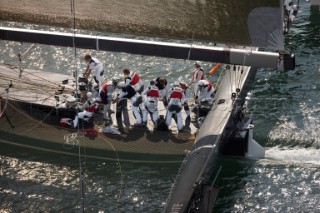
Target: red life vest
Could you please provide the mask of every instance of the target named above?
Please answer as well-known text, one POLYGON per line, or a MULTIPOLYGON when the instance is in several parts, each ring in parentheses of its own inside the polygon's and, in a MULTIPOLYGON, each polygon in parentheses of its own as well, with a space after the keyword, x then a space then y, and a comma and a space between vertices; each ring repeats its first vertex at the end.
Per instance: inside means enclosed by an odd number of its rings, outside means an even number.
POLYGON ((101 91, 105 91, 103 92, 107 93, 107 88, 109 85, 107 81, 106 83, 102 85, 101 91))
POLYGON ((97 108, 96 104, 91 104, 91 102, 87 102, 89 103, 89 108, 88 106, 85 110, 88 112, 94 112, 97 108))
POLYGON ((204 74, 203 69, 197 69, 194 73, 193 78, 197 80, 198 79, 199 71, 202 71, 201 80, 205 79, 204 78, 204 74))
POLYGON ((207 81, 207 82, 209 86, 208 91, 207 89, 208 92, 212 90, 213 86, 211 82, 209 81, 207 81))
POLYGON ((138 83, 140 79, 139 75, 135 72, 131 73, 133 74, 130 74, 131 79, 130 84, 131 85, 133 86, 134 85, 138 83))
POLYGON ((173 98, 182 99, 183 95, 183 90, 182 89, 178 87, 174 87, 172 92, 170 96, 170 98, 173 98))
POLYGON ((159 92, 157 87, 153 86, 151 87, 150 88, 146 94, 147 97, 159 97, 159 92))

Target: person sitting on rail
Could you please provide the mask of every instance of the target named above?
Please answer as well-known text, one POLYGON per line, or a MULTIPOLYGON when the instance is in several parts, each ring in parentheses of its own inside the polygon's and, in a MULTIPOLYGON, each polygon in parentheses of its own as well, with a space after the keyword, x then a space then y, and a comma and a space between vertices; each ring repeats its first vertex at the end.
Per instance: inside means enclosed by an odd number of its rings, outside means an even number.
POLYGON ((99 89, 102 85, 102 84, 104 72, 103 64, 97 59, 88 54, 87 53, 84 57, 85 63, 86 61, 87 66, 86 70, 84 74, 86 78, 88 78, 93 70, 94 70, 93 74, 93 78, 96 83, 99 84, 99 89))
POLYGON ((142 81, 139 76, 138 73, 131 71, 128 69, 124 69, 123 72, 125 79, 125 84, 127 85, 131 85, 135 90, 137 92, 140 94, 143 92, 144 88, 142 81))
POLYGON ((117 87, 121 89, 121 91, 119 95, 116 99, 115 102, 118 102, 122 100, 120 99, 127 99, 131 100, 132 109, 135 119, 136 117, 136 122, 135 126, 143 126, 140 111, 140 105, 142 102, 142 96, 137 92, 135 90, 130 84, 128 85, 122 82, 120 82, 117 87))
POLYGON ((114 100, 113 94, 118 84, 119 80, 117 77, 113 77, 112 80, 113 81, 107 81, 107 82, 103 84, 99 91, 99 95, 103 104, 104 104, 104 119, 109 119, 112 123, 111 115, 112 111, 110 107, 111 107, 111 103, 115 101, 114 100))
POLYGON ((192 78, 190 82, 189 81, 189 85, 192 85, 193 91, 195 96, 197 91, 198 86, 198 82, 205 79, 205 75, 202 67, 201 66, 199 61, 198 60, 195 64, 195 68, 192 74, 192 78))
POLYGON ((158 105, 159 91, 157 87, 156 88, 155 83, 152 79, 149 86, 142 94, 145 98, 144 100, 143 115, 143 123, 147 123, 148 114, 150 114, 150 115, 155 126, 157 125, 158 115, 158 105))
POLYGON ((182 108, 182 104, 185 103, 185 96, 183 91, 180 87, 180 85, 178 81, 176 82, 174 82, 173 86, 174 86, 169 92, 168 98, 169 100, 168 108, 166 116, 166 123, 168 127, 171 125, 173 115, 176 115, 177 126, 179 131, 183 129, 182 114, 181 110, 182 108))
POLYGON ((180 86, 184 93, 186 98, 185 97, 185 101, 183 105, 184 105, 184 109, 187 116, 186 119, 190 119, 190 109, 188 104, 187 93, 187 89, 189 88, 188 84, 183 81, 180 81, 180 86))
POLYGON ((207 80, 201 80, 198 82, 198 86, 196 92, 195 100, 199 102, 199 103, 205 101, 211 101, 214 95, 215 90, 211 82, 207 80))
POLYGON ((86 93, 87 101, 81 106, 77 108, 82 112, 78 112, 73 121, 73 126, 75 129, 78 125, 79 119, 91 118, 93 116, 94 112, 98 107, 98 105, 92 97, 92 93, 90 92, 86 93))
POLYGON ((168 105, 167 98, 168 93, 169 89, 169 85, 166 79, 162 77, 157 77, 159 78, 156 78, 155 82, 155 86, 158 88, 159 92, 159 97, 161 101, 162 101, 165 108, 167 108, 168 105))

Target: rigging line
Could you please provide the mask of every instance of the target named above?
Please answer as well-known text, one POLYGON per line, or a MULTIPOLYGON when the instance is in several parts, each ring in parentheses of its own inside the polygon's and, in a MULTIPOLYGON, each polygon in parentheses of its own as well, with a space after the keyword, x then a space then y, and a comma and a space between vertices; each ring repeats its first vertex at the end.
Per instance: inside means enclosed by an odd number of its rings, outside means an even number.
MULTIPOLYGON (((73 37, 72 37, 74 52, 75 74, 74 73, 75 80, 75 95, 77 98, 78 92, 78 69, 76 65, 77 54, 77 50, 75 41, 76 33, 76 14, 75 1, 73 0, 71 0, 71 13, 73 16, 73 37)), ((79 170, 80 190, 80 211, 83 213, 84 211, 84 198, 83 193, 84 195, 83 184, 83 176, 81 156, 81 143, 79 139, 78 148, 78 154, 79 166, 79 170)), ((78 123, 77 129, 78 133, 80 132, 80 128, 78 123)), ((79 113, 78 107, 77 109, 77 113, 79 113)))
MULTIPOLYGON (((231 69, 231 65, 230 64, 226 64, 228 65, 224 68, 227 70, 225 71, 229 73, 230 81, 230 90, 231 94, 230 95, 232 94, 232 79, 231 72, 232 74, 231 69), (229 68, 229 69, 226 68, 230 67, 229 68)), ((230 59, 227 54, 223 55, 225 56, 225 60, 228 61, 230 61, 230 59)))
MULTIPOLYGON (((15 79, 16 78, 7 77, 3 76, 5 77, 0 77, 0 79, 4 80, 8 80, 15 81, 12 83, 17 83, 23 85, 25 85, 34 86, 30 88, 21 88, 25 90, 25 89, 32 90, 38 89, 39 87, 41 88, 41 92, 45 91, 44 90, 44 87, 50 91, 52 91, 52 89, 57 89, 59 88, 58 85, 56 87, 50 86, 43 84, 39 84, 34 82, 22 81, 15 79)), ((19 89, 19 87, 14 87, 15 89, 19 89)), ((69 88, 65 88, 66 91, 69 88)))
POLYGON ((23 134, 27 133, 33 130, 39 126, 40 125, 42 125, 45 120, 51 115, 55 108, 51 108, 53 109, 41 120, 35 125, 29 129, 23 132, 23 134))
POLYGON ((24 52, 21 54, 20 53, 20 58, 23 59, 23 58, 35 45, 36 44, 31 44, 29 48, 24 52))
POLYGON ((6 109, 8 105, 8 99, 9 93, 7 90, 7 98, 5 99, 1 97, 3 96, 0 96, 0 119, 2 117, 5 112, 6 109), (1 104, 2 100, 5 100, 5 104, 3 108, 3 110, 1 110, 2 106, 1 104))
MULTIPOLYGON (((50 81, 42 77, 36 75, 30 72, 26 71, 24 71, 24 73, 28 73, 27 74, 38 78, 44 81, 52 84, 57 85, 57 83, 50 81)), ((23 76, 23 78, 30 81, 30 79, 25 76, 23 76)), ((16 73, 18 72, 14 69, 11 70, 16 73)))
POLYGON ((236 88, 234 89, 237 89, 237 77, 240 77, 238 76, 237 75, 237 65, 233 65, 234 79, 234 85, 236 88))
MULTIPOLYGON (((252 49, 250 49, 247 53, 247 49, 246 52, 244 55, 244 58, 242 68, 241 73, 238 84, 238 87, 240 87, 240 84, 243 77, 243 72, 246 60, 246 57, 248 53, 249 55, 251 51, 252 53, 252 49)), ((248 72, 248 67, 246 67, 247 69, 248 72)))
POLYGON ((8 101, 9 106, 16 110, 16 111, 30 119, 30 120, 35 121, 37 121, 25 113, 18 109, 12 104, 9 102, 8 101))
POLYGON ((30 51, 28 50, 32 50, 31 49, 34 45, 33 43, 25 52, 21 54, 21 53, 18 54, 19 64, 19 69, 20 73, 19 74, 19 78, 23 77, 22 76, 22 72, 25 70, 22 68, 22 60, 25 55, 30 51))
POLYGON ((229 67, 230 68, 226 71, 229 73, 230 87, 230 93, 231 91, 230 95, 232 95, 232 91, 233 93, 232 88, 232 79, 231 72, 232 74, 230 65, 228 65, 229 67))
POLYGON ((193 31, 192 38, 192 40, 190 48, 188 54, 187 60, 189 60, 191 53, 192 47, 193 49, 194 37, 195 31, 193 31))
MULTIPOLYGON (((120 205, 121 193, 122 195, 123 181, 123 176, 121 163, 118 153, 112 143, 108 140, 101 136, 100 137, 100 138, 108 143, 111 147, 115 153, 117 161, 119 166, 120 176, 120 185, 119 196, 118 201, 120 205)), ((119 204, 118 206, 117 213, 119 209, 119 204)))

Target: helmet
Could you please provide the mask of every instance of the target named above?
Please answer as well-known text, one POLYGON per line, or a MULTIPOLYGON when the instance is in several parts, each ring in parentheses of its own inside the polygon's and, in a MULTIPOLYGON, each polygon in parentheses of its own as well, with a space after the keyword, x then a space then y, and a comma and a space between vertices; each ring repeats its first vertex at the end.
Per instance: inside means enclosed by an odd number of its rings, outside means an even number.
POLYGON ((88 98, 86 99, 91 99, 93 95, 92 94, 91 92, 87 92, 86 97, 88 98))
POLYGON ((201 66, 201 62, 200 61, 196 61, 195 64, 196 65, 201 66))
POLYGON ((179 86, 180 86, 180 82, 179 81, 175 81, 173 84, 174 87, 179 86))
POLYGON ((298 9, 298 6, 296 5, 292 5, 291 8, 295 11, 299 10, 298 9))
POLYGON ((112 82, 119 82, 119 77, 112 77, 112 82))

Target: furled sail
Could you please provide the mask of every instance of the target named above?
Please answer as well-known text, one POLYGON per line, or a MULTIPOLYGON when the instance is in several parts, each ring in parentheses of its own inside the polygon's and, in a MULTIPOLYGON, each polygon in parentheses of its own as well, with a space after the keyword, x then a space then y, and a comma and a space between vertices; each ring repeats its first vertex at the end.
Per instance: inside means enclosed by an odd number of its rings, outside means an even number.
MULTIPOLYGON (((203 40, 222 43, 250 46, 267 47, 282 50, 284 45, 283 39, 282 26, 283 0, 277 0, 168 0, 111 0, 107 1, 95 0, 76 0, 75 5, 77 28, 100 31, 166 38, 203 40)), ((6 20, 21 21, 42 24, 46 24, 68 27, 72 26, 73 17, 71 17, 70 2, 65 0, 0 0, 0 20, 6 20)))

